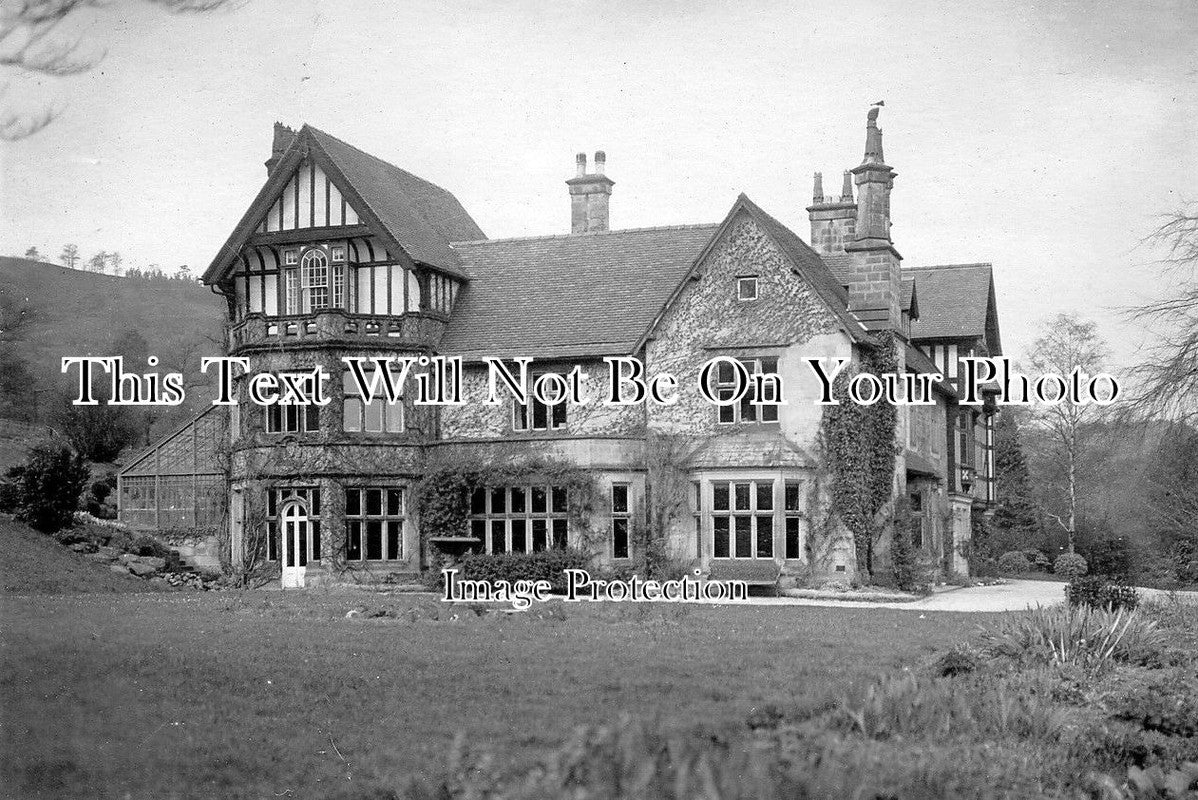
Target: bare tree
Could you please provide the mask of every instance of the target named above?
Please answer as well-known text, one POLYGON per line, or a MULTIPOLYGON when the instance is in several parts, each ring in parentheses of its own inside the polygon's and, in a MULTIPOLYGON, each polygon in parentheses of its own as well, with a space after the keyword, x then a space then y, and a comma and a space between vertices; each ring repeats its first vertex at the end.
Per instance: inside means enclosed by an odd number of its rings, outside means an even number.
MULTIPOLYGON (((1080 473, 1085 446, 1083 436, 1085 427, 1099 418, 1104 408, 1091 404, 1074 403, 1063 399, 1059 402, 1032 405, 1029 415, 1031 426, 1043 434, 1046 451, 1042 455, 1051 468, 1041 477, 1044 512, 1057 522, 1067 535, 1069 552, 1073 552, 1077 530, 1080 473)), ((1077 368, 1090 375, 1100 372, 1109 352, 1105 341, 1098 335, 1096 323, 1082 319, 1073 314, 1059 314, 1045 325, 1044 332, 1034 343, 1028 359, 1029 372, 1037 376, 1052 373, 1066 378, 1077 368)))
MULTIPOLYGON (((88 28, 76 24, 80 15, 91 9, 104 7, 104 0, 9 0, 0 5, 0 65, 20 75, 60 77, 78 74, 92 69, 105 55, 105 49, 89 39, 80 31, 88 28)), ((14 111, 11 107, 12 86, 5 81, 0 88, 0 139, 14 140, 26 137, 45 127, 57 117, 62 109, 51 105, 29 112, 14 111)), ((173 13, 204 12, 229 4, 231 0, 146 0, 173 13)))
POLYGON ((74 244, 65 244, 63 250, 59 257, 66 267, 74 269, 80 259, 78 246, 74 244))
POLYGON ((93 255, 88 262, 88 270, 97 273, 104 273, 108 262, 108 255, 106 251, 101 251, 93 255))
POLYGON ((1128 407, 1147 416, 1158 416, 1190 423, 1198 417, 1198 277, 1198 205, 1168 214, 1147 242, 1164 249, 1164 256, 1159 262, 1168 280, 1161 282, 1171 288, 1169 294, 1161 299, 1127 309, 1125 314, 1153 331, 1156 339, 1132 371, 1137 387, 1128 407))
POLYGON ((113 251, 109 256, 109 261, 114 275, 120 277, 122 273, 123 258, 118 251, 113 251))
POLYGON ((28 248, 24 255, 25 258, 28 259, 40 261, 42 257, 37 247, 33 245, 33 247, 28 248))

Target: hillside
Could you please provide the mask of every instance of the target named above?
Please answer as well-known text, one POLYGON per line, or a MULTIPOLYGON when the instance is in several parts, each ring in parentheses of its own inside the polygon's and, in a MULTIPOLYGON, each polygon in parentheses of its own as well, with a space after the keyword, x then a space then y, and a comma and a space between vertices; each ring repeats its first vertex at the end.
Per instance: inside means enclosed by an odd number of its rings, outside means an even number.
POLYGON ((38 532, 6 516, 0 518, 0 539, 5 551, 5 557, 0 560, 0 594, 57 594, 135 592, 156 591, 160 587, 127 574, 121 575, 59 544, 53 537, 38 532))
MULTIPOLYGON (((221 354, 224 300, 197 283, 124 278, 81 271, 22 258, 0 257, 0 300, 9 308, 20 308, 29 319, 6 349, 25 362, 37 395, 37 420, 46 423, 55 392, 68 381, 61 371, 62 356, 114 355, 113 344, 134 332, 144 339, 148 354, 158 356, 162 363, 154 369, 138 363, 127 367, 137 371, 183 371, 191 383, 204 382, 199 370, 200 357, 221 354)), ((189 389, 187 404, 181 409, 161 409, 152 428, 157 432, 178 424, 208 403, 204 389, 189 389)))

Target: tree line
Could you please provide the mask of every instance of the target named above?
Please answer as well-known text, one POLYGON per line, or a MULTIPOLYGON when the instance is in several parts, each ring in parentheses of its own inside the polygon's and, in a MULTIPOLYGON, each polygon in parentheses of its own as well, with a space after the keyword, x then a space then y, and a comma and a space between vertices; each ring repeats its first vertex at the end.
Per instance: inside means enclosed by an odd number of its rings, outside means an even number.
MULTIPOLYGON (((125 267, 123 257, 119 251, 108 252, 101 250, 84 261, 77 245, 70 243, 64 246, 57 259, 68 268, 103 274, 109 274, 120 277, 150 280, 173 280, 189 282, 195 279, 189 265, 180 265, 171 270, 164 270, 159 264, 151 264, 144 269, 137 267, 125 267)), ((25 251, 23 258, 38 261, 45 261, 44 256, 35 245, 25 251)))

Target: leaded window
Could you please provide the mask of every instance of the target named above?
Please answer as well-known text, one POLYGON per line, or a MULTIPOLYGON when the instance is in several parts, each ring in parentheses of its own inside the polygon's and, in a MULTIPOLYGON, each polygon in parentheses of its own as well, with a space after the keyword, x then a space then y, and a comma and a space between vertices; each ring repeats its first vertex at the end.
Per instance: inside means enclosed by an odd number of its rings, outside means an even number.
POLYGON ((404 531, 406 520, 405 493, 403 488, 389 487, 347 488, 345 492, 346 546, 346 560, 351 561, 396 561, 404 558, 404 531))
POLYGON ((471 494, 470 532, 481 544, 483 551, 489 553, 520 552, 537 552, 552 548, 564 548, 568 546, 568 490, 564 487, 534 485, 530 486, 476 488, 471 494))
POLYGON ((773 481, 759 480, 755 481, 717 481, 712 483, 712 502, 713 558, 773 558, 774 509, 773 481))

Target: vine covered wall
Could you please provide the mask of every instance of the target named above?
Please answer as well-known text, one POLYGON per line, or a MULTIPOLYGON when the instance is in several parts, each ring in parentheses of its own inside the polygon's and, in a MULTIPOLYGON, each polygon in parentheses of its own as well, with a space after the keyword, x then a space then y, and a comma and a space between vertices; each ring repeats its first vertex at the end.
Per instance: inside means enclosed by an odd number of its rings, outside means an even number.
MULTIPOLYGON (((825 468, 829 473, 829 487, 833 512, 852 534, 858 572, 865 580, 876 579, 878 545, 887 530, 897 530, 885 513, 892 499, 898 449, 896 444, 897 408, 886 401, 867 406, 843 400, 839 405, 825 407, 819 438, 820 449, 825 468)), ((833 382, 834 396, 846 398, 849 382, 862 371, 877 374, 898 372, 900 368, 896 352, 896 342, 892 332, 883 331, 876 334, 877 346, 862 348, 859 361, 842 371, 833 382)))

